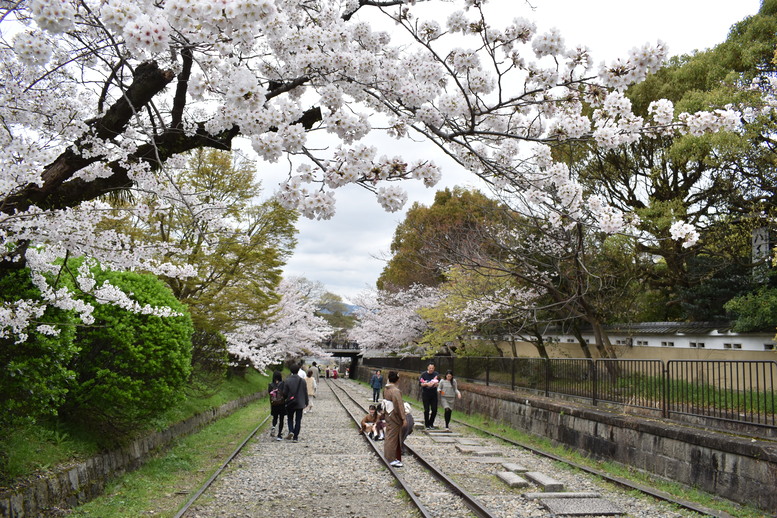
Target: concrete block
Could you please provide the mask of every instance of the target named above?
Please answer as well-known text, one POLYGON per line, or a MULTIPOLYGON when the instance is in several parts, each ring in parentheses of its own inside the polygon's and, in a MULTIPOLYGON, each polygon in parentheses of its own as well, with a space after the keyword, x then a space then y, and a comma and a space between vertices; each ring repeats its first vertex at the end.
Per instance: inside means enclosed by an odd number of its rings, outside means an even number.
POLYGON ((476 446, 456 444, 456 448, 459 452, 476 456, 501 456, 503 452, 493 449, 485 448, 481 446, 476 446))
POLYGON ((526 479, 515 473, 511 471, 504 472, 496 472, 497 477, 505 483, 511 488, 520 487, 526 487, 530 484, 526 479))
POLYGON ((611 502, 601 498, 549 498, 540 500, 543 505, 554 515, 559 516, 588 516, 592 515, 601 516, 613 516, 626 514, 623 510, 611 502))
POLYGON ((560 492, 565 490, 563 483, 559 482, 551 477, 539 472, 525 472, 524 476, 540 487, 546 492, 560 492))
POLYGON ((448 443, 452 444, 457 442, 456 438, 444 437, 430 437, 433 442, 438 443, 448 443))
POLYGON ((528 469, 522 465, 516 463, 506 462, 502 462, 502 466, 505 470, 514 472, 523 473, 529 470, 528 469))
POLYGON ((600 498, 601 494, 597 492, 536 492, 532 493, 524 493, 523 496, 528 499, 532 500, 536 499, 555 498, 600 498))

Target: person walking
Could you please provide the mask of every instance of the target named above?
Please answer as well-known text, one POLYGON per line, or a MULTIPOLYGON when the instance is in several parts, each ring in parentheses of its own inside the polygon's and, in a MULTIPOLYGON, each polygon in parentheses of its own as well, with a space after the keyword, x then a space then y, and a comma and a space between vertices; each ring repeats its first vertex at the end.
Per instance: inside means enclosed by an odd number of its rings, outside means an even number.
POLYGON ((431 361, 427 367, 426 371, 421 373, 419 381, 421 388, 421 393, 424 412, 424 427, 428 430, 433 428, 438 406, 438 394, 437 390, 440 379, 440 375, 435 369, 435 364, 431 361))
POLYGON ((308 404, 305 408, 304 413, 308 413, 312 412, 313 406, 312 399, 315 395, 317 388, 317 384, 315 378, 313 374, 313 370, 312 368, 307 371, 305 380, 306 384, 306 388, 308 397, 308 404))
POLYGON ((402 453, 402 433, 407 424, 404 404, 401 392, 396 384, 399 379, 397 371, 389 371, 388 376, 388 382, 384 391, 384 403, 387 407, 386 428, 384 447, 384 456, 391 466, 396 467, 404 467, 401 461, 402 453))
POLYGON ((369 384, 372 388, 373 392, 373 402, 379 402, 380 390, 383 384, 383 377, 380 370, 376 370, 369 380, 369 384))
POLYGON ((439 383, 438 390, 444 413, 445 429, 450 430, 450 422, 453 408, 456 398, 461 399, 461 394, 458 389, 456 381, 451 370, 448 370, 445 375, 444 379, 439 383))
POLYGON ((320 380, 320 369, 317 365, 317 362, 313 361, 311 364, 311 369, 313 372, 313 377, 315 378, 316 384, 317 386, 320 380))
POLYGON ((271 437, 275 437, 278 441, 282 440, 282 436, 284 417, 286 413, 285 404, 285 398, 283 394, 283 382, 281 372, 276 370, 273 374, 273 380, 268 386, 268 393, 270 394, 271 412, 272 420, 271 437))
POLYGON ((309 404, 306 382, 297 374, 299 367, 295 365, 291 368, 291 373, 284 382, 284 394, 286 397, 286 404, 287 420, 289 431, 286 439, 297 442, 301 428, 301 423, 303 411, 309 404))

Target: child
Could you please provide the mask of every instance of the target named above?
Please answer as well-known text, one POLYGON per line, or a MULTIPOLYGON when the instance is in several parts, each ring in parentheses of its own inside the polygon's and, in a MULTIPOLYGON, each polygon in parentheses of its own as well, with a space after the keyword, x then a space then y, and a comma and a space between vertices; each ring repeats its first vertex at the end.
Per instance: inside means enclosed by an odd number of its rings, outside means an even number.
POLYGON ((376 436, 375 430, 378 419, 377 410, 375 405, 369 405, 369 413, 362 419, 361 424, 361 433, 366 433, 371 440, 376 436))
POLYGON ((375 426, 375 440, 385 440, 386 420, 386 413, 382 403, 378 405, 376 415, 377 413, 377 420, 375 426))

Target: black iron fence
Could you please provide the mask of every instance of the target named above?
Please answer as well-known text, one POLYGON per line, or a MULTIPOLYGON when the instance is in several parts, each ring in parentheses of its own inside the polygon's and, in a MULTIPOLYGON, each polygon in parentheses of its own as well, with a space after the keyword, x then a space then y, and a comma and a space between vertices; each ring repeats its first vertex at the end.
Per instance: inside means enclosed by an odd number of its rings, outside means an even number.
MULTIPOLYGON (((434 358, 436 370, 443 373, 451 369, 459 379, 506 387, 530 389, 546 396, 559 394, 588 399, 595 405, 601 402, 609 402, 660 411, 663 417, 680 414, 772 427, 777 426, 777 399, 774 394, 777 381, 777 361, 679 360, 575 359, 510 358, 502 357, 458 357, 440 356, 434 358)), ((382 357, 363 359, 363 365, 374 368, 424 372, 430 359, 382 357)))

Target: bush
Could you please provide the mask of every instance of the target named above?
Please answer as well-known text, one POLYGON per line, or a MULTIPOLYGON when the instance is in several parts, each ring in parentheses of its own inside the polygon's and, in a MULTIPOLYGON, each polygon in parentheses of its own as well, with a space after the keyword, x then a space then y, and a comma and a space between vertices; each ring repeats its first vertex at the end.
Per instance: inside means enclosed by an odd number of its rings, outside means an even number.
MULTIPOLYGON (((25 423, 34 423, 39 417, 56 415, 75 376, 69 365, 77 351, 74 341, 76 316, 71 312, 49 307, 43 315, 36 320, 61 330, 58 336, 50 336, 39 333, 34 328, 28 331, 27 340, 16 344, 13 338, 0 338, 0 429, 25 423)), ((32 283, 28 269, 12 271, 3 271, 0 277, 0 301, 6 303, 21 299, 30 300, 40 300, 40 292, 32 283)))
POLYGON ((168 306, 183 316, 166 317, 130 312, 114 305, 96 304, 94 300, 87 300, 95 306, 95 324, 79 330, 76 342, 81 351, 73 365, 78 377, 68 400, 68 414, 80 420, 126 432, 141 426, 150 418, 169 408, 182 398, 184 386, 191 372, 192 324, 187 308, 176 300, 169 288, 154 276, 127 272, 107 272, 98 270, 94 273, 99 285, 106 281, 127 293, 142 306, 147 304, 153 307, 168 306))
POLYGON ((756 292, 736 297, 725 304, 725 308, 735 316, 735 320, 731 330, 738 332, 774 331, 777 320, 777 288, 763 287, 756 292))

